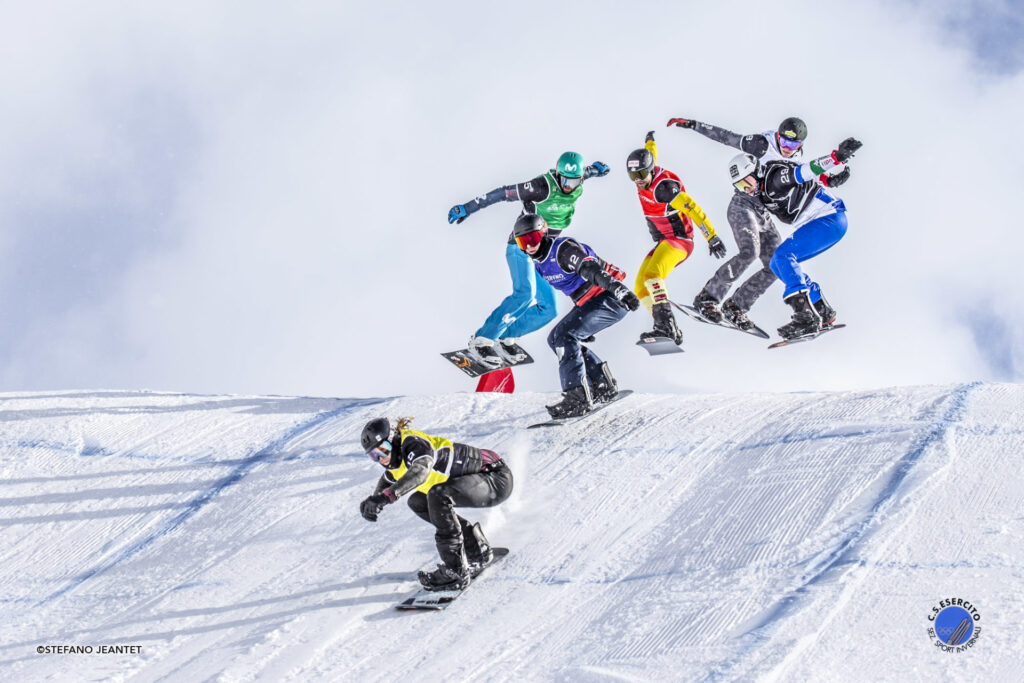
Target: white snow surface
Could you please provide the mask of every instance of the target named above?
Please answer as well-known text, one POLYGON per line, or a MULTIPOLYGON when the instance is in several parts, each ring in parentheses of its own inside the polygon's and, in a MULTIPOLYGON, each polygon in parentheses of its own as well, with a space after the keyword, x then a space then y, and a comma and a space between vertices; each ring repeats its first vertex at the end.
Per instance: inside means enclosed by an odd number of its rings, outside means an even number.
POLYGON ((526 431, 553 396, 457 394, 360 399, 217 396, 124 392, 0 394, 0 525, 3 537, 0 588, 0 676, 3 680, 278 681, 660 680, 905 681, 1022 679, 1024 656, 1024 385, 975 383, 827 393, 677 395, 638 394, 568 427, 526 431), (501 452, 517 478, 512 499, 496 509, 462 511, 512 552, 445 612, 399 612, 393 606, 416 589, 415 571, 436 561, 432 529, 399 501, 371 525, 357 511, 382 471, 358 447, 360 427, 375 415, 415 416, 414 428, 501 452), (978 641, 963 653, 941 652, 927 636, 933 606, 953 597, 971 601, 980 613, 978 641), (140 645, 138 654, 99 654, 104 645, 140 645), (93 654, 54 654, 56 646, 90 646, 93 654))

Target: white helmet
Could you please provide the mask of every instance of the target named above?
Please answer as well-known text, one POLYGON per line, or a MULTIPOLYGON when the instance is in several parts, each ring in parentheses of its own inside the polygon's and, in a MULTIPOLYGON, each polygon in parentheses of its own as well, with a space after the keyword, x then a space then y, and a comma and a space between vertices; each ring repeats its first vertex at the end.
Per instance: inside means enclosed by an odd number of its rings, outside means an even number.
POLYGON ((729 163, 729 171, 732 183, 735 183, 743 179, 752 174, 756 174, 758 170, 758 160, 752 155, 746 153, 742 153, 735 156, 729 163))

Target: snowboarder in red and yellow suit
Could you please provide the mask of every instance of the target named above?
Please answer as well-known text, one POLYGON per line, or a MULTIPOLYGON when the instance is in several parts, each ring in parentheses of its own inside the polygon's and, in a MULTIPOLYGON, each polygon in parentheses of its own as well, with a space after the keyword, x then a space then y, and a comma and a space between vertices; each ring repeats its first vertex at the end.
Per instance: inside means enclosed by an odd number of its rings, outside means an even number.
POLYGON ((710 253, 717 258, 723 258, 726 253, 725 246, 701 207, 687 194, 679 177, 674 173, 657 165, 657 148, 652 131, 647 134, 644 148, 633 151, 627 158, 627 171, 636 188, 651 236, 657 244, 647 255, 638 270, 634 291, 654 318, 654 331, 643 334, 642 339, 653 335, 671 337, 677 345, 682 343, 682 333, 676 324, 664 282, 669 273, 689 256, 693 249, 693 225, 697 225, 708 241, 710 253))

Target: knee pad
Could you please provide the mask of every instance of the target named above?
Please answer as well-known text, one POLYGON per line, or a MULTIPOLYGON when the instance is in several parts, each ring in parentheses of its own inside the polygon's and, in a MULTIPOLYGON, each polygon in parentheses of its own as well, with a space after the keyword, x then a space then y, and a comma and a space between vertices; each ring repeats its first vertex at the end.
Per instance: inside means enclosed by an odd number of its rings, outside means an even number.
POLYGON ((656 277, 645 280, 645 286, 650 294, 653 304, 663 303, 668 301, 668 297, 664 279, 656 277))

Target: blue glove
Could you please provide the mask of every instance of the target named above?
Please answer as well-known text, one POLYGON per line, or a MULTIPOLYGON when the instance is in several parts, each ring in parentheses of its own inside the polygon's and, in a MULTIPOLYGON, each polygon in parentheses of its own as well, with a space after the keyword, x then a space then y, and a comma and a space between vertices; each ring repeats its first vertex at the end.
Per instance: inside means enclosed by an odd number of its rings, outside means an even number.
POLYGON ((448 222, 451 224, 460 223, 467 219, 469 215, 469 213, 466 206, 462 204, 458 204, 451 208, 448 214, 448 222))
POLYGON ((588 167, 592 170, 592 175, 599 177, 602 177, 606 175, 610 172, 610 167, 604 163, 599 161, 597 161, 592 164, 588 167))

